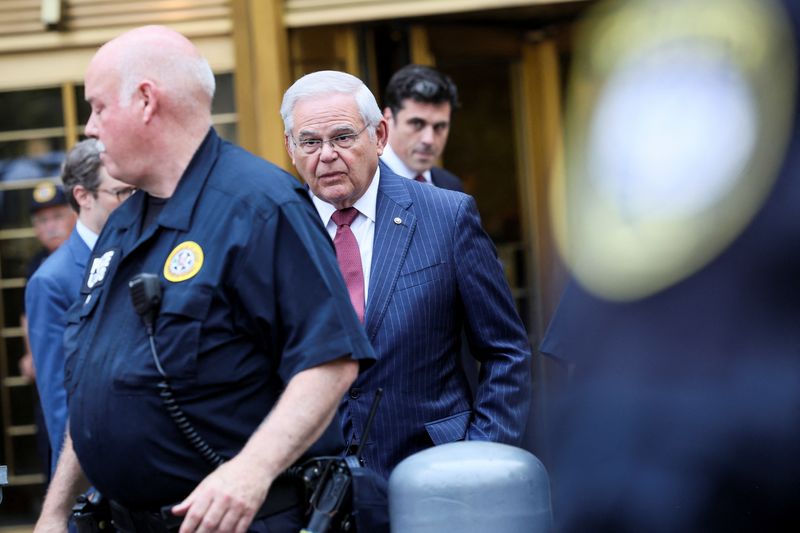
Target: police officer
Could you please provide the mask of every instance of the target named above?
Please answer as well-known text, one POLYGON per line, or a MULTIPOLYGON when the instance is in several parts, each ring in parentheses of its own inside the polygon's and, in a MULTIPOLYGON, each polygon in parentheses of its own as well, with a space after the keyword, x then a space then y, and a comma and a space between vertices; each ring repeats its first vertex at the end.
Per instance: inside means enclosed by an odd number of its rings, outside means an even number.
POLYGON ((59 247, 68 237, 76 221, 76 216, 69 208, 66 196, 62 187, 51 182, 41 182, 32 191, 30 206, 31 221, 37 240, 42 244, 42 249, 29 261, 27 275, 29 279, 47 257, 59 247))
POLYGON ((294 489, 278 475, 306 454, 334 454, 344 447, 338 423, 331 424, 340 399, 358 373, 359 361, 366 363, 375 358, 350 305, 331 246, 302 187, 290 175, 220 139, 211 126, 210 110, 215 81, 207 63, 188 39, 167 28, 150 26, 132 30, 102 46, 92 60, 86 75, 86 97, 93 111, 85 132, 103 145, 102 161, 109 173, 141 190, 111 215, 90 257, 79 303, 70 310, 65 338, 65 383, 69 396, 69 435, 37 529, 63 528, 71 500, 87 479, 111 501, 116 527, 125 530, 165 530, 156 511, 177 502, 170 512, 184 517, 180 531, 288 531, 300 528, 303 512, 294 489), (151 338, 131 302, 128 282, 140 273, 156 274, 162 295, 151 338), (177 404, 179 413, 167 411, 158 390, 177 404))

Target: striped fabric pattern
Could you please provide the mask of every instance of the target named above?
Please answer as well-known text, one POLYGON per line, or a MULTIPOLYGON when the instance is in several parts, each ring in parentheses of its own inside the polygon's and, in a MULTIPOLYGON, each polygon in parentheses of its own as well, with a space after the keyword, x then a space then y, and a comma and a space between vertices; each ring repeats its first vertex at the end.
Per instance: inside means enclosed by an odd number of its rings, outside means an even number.
POLYGON ((445 190, 399 177, 381 163, 374 246, 365 328, 379 360, 359 377, 342 406, 346 428, 353 428, 353 441, 359 442, 376 388, 383 387, 384 394, 364 450, 366 464, 386 476, 404 457, 431 446, 459 440, 487 440, 520 445, 529 413, 531 390, 530 348, 525 330, 517 313, 494 246, 482 228, 474 199, 462 193, 445 190), (471 354, 482 362, 476 398, 474 402, 460 361, 462 330, 466 332, 471 354))

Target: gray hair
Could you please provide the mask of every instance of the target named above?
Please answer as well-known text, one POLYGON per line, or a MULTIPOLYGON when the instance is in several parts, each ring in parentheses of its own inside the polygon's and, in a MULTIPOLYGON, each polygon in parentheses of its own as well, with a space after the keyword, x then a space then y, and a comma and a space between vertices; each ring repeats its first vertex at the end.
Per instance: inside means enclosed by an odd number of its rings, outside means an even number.
POLYGON ((62 168, 61 178, 69 204, 76 212, 80 212, 80 207, 72 192, 76 186, 80 185, 95 195, 100 184, 99 172, 101 167, 100 152, 97 139, 87 139, 76 144, 67 155, 62 168))
POLYGON ((295 105, 303 99, 340 93, 354 95, 360 114, 366 126, 371 139, 375 139, 375 131, 383 117, 374 95, 360 79, 347 73, 336 71, 318 71, 304 76, 299 79, 285 92, 280 110, 285 129, 284 133, 291 137, 292 130, 294 125, 292 116, 295 105))
POLYGON ((167 48, 163 49, 154 48, 148 53, 140 48, 128 50, 124 53, 117 67, 120 73, 119 105, 125 108, 129 105, 139 83, 146 78, 150 78, 172 89, 173 95, 178 99, 191 105, 199 103, 186 100, 199 89, 208 99, 209 104, 213 99, 215 88, 215 80, 213 72, 207 60, 202 57, 190 57, 167 48), (157 53, 157 60, 152 59, 157 53))

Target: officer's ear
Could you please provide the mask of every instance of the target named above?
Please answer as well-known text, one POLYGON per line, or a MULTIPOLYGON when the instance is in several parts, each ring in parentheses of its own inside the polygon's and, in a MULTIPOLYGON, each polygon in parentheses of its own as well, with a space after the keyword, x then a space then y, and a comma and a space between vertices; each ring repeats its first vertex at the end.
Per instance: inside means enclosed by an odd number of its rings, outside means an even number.
POLYGON ((137 104, 141 109, 143 121, 146 124, 150 122, 158 110, 159 104, 159 92, 157 86, 149 80, 143 80, 138 86, 134 95, 137 104))

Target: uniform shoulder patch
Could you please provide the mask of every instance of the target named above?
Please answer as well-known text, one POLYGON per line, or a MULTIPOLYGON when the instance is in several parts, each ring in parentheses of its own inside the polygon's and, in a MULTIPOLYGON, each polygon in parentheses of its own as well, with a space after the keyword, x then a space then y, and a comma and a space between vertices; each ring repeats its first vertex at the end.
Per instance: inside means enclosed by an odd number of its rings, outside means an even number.
POLYGON ((180 282, 191 278, 199 272, 203 264, 204 256, 202 248, 196 242, 190 241, 184 241, 176 246, 169 255, 164 265, 163 273, 165 278, 169 281, 174 282, 180 282))
POLYGON ((100 284, 104 281, 110 265, 116 251, 112 249, 107 251, 101 255, 93 258, 90 268, 86 283, 89 290, 100 284))

